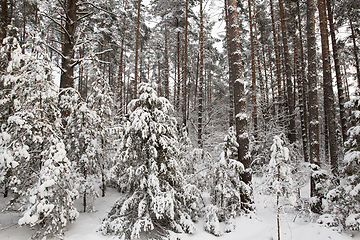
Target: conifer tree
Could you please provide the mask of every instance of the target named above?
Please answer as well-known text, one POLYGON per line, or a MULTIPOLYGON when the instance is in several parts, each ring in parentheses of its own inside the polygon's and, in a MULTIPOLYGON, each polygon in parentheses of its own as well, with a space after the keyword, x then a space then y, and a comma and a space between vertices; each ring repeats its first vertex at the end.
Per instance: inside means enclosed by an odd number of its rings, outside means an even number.
POLYGON ((172 106, 167 99, 157 96, 155 91, 150 84, 142 83, 139 89, 140 97, 129 103, 130 115, 126 124, 125 135, 119 150, 114 171, 118 185, 126 195, 116 202, 103 221, 102 230, 103 234, 115 234, 126 239, 138 239, 144 233, 148 238, 165 239, 169 237, 169 231, 193 233, 195 229, 190 216, 190 212, 195 210, 195 198, 187 190, 187 185, 184 178, 178 156, 179 156, 178 141, 176 135, 176 120, 167 114, 172 110, 172 106))

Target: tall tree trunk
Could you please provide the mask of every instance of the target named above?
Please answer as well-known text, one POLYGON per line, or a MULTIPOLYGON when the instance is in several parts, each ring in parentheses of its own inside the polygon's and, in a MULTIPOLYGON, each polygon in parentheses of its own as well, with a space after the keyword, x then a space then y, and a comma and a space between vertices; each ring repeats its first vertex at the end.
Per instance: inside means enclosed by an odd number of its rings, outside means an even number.
POLYGON ((166 97, 169 101, 170 100, 169 87, 169 64, 168 47, 168 37, 167 26, 165 23, 165 34, 164 32, 165 38, 165 85, 164 83, 165 91, 165 99, 166 97))
POLYGON ((297 2, 297 8, 298 26, 299 32, 300 54, 300 64, 297 65, 298 66, 300 65, 300 69, 298 86, 300 111, 301 120, 302 138, 303 148, 304 160, 309 163, 308 144, 308 138, 309 140, 308 131, 308 119, 307 96, 307 80, 305 74, 305 67, 304 54, 303 45, 302 28, 300 12, 299 2, 297 2))
POLYGON ((334 60, 336 77, 338 93, 339 106, 340 110, 340 121, 342 132, 343 141, 347 140, 346 139, 346 135, 347 129, 346 124, 347 120, 346 118, 345 103, 345 99, 343 83, 340 68, 339 58, 337 44, 336 40, 334 24, 333 19, 333 14, 331 6, 330 0, 326 0, 326 1, 328 16, 332 45, 333 56, 334 60))
POLYGON ((318 0, 318 6, 320 25, 321 40, 322 50, 323 72, 324 96, 324 110, 327 116, 327 121, 329 133, 329 143, 331 164, 332 172, 336 178, 338 175, 338 150, 336 128, 336 120, 334 104, 334 96, 332 84, 329 47, 328 36, 326 9, 325 0, 318 0))
POLYGON ((139 44, 140 26, 140 18, 141 4, 141 0, 138 0, 137 13, 137 20, 136 35, 136 39, 135 56, 135 68, 134 85, 134 98, 137 98, 137 94, 138 76, 138 67, 139 49, 139 44))
POLYGON ((273 38, 275 54, 276 68, 277 89, 277 95, 279 107, 280 108, 282 100, 283 100, 282 96, 281 81, 281 72, 280 53, 280 48, 279 43, 277 30, 275 22, 275 18, 273 6, 273 2, 274 1, 270 0, 270 6, 271 14, 272 26, 273 38))
POLYGON ((183 119, 183 123, 184 127, 186 127, 187 121, 187 110, 186 112, 187 106, 187 62, 188 58, 187 54, 188 48, 188 8, 188 1, 190 0, 186 0, 185 19, 185 29, 184 38, 185 43, 184 48, 184 64, 183 83, 183 103, 182 107, 183 119))
POLYGON ((256 86, 256 75, 255 56, 255 46, 254 41, 253 24, 252 13, 251 4, 251 0, 248 0, 249 21, 250 29, 251 52, 251 60, 252 80, 252 109, 253 107, 252 112, 253 128, 254 136, 256 136, 257 130, 257 104, 256 91, 257 93, 256 86))
POLYGON ((355 61, 355 65, 357 73, 357 78, 358 88, 360 88, 360 65, 358 55, 358 48, 356 44, 356 40, 354 28, 353 23, 351 17, 349 17, 350 26, 352 35, 351 35, 353 43, 353 48, 355 61))
POLYGON ((1 8, 0 25, 0 45, 2 45, 3 39, 6 38, 7 34, 7 26, 9 25, 10 21, 8 11, 8 1, 6 0, 1 0, 1 8))
MULTIPOLYGON (((176 98, 175 105, 177 110, 179 110, 180 101, 180 97, 181 81, 180 61, 181 57, 180 56, 180 31, 178 31, 177 34, 177 68, 177 74, 176 79, 177 77, 176 98)), ((177 29, 179 26, 179 21, 177 18, 177 29)))
POLYGON ((197 102, 198 88, 199 72, 199 66, 200 58, 200 54, 198 53, 197 59, 196 74, 195 82, 194 93, 194 111, 196 110, 197 102))
MULTIPOLYGON (((310 150, 310 163, 320 166, 319 143, 319 123, 318 116, 319 118, 318 107, 317 84, 316 50, 315 23, 315 5, 314 0, 307 0, 307 47, 308 57, 307 61, 308 65, 308 76, 307 76, 309 88, 309 122, 310 120, 309 128, 310 150)), ((315 187, 315 179, 311 175, 310 184, 310 193, 311 197, 319 196, 315 187)), ((321 209, 312 209, 319 213, 320 210, 321 209)))
POLYGON ((294 110, 295 106, 293 91, 293 84, 291 78, 292 73, 290 63, 289 52, 287 38, 287 33, 285 19, 283 0, 279 0, 280 17, 281 21, 281 26, 282 36, 284 51, 284 57, 286 73, 287 96, 288 113, 290 118, 289 125, 289 132, 288 136, 291 143, 294 143, 296 140, 295 118, 294 110))
MULTIPOLYGON (((231 58, 228 60, 231 62, 232 74, 230 77, 234 83, 234 96, 235 116, 235 121, 237 141, 239 145, 238 150, 238 159, 244 166, 246 170, 242 175, 242 180, 247 184, 251 184, 252 177, 250 169, 251 167, 251 160, 249 152, 249 144, 248 129, 246 107, 246 100, 243 75, 242 70, 241 52, 239 28, 236 0, 228 0, 229 33, 230 43, 230 54, 231 58)), ((246 202, 250 199, 242 199, 246 202)))
POLYGON ((199 75, 198 96, 198 146, 203 147, 202 131, 203 126, 202 122, 203 118, 203 89, 204 75, 203 54, 203 7, 202 0, 200 0, 200 33, 199 37, 200 51, 200 61, 199 66, 200 66, 199 71, 199 75))
MULTIPOLYGON (((233 98, 234 92, 234 82, 232 82, 232 78, 229 77, 229 82, 228 80, 229 86, 229 127, 232 127, 234 124, 234 102, 233 98)), ((229 75, 233 75, 229 72, 231 71, 230 60, 230 47, 229 28, 228 9, 227 4, 227 0, 224 0, 224 4, 225 10, 224 8, 225 15, 226 29, 227 51, 228 57, 229 75)))
POLYGON ((77 0, 67 0, 66 3, 65 25, 65 29, 63 49, 62 55, 64 56, 62 59, 62 70, 60 82, 60 88, 74 88, 74 67, 75 41, 75 34, 77 21, 76 20, 76 8, 77 0))

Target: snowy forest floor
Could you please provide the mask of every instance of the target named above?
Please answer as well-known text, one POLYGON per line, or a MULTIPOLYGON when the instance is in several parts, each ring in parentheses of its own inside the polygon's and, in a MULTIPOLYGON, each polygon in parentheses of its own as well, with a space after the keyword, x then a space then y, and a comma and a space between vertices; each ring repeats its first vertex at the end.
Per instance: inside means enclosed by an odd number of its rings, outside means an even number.
MULTIPOLYGON (((211 240, 215 239, 222 240, 277 240, 276 216, 276 212, 274 204, 275 198, 271 196, 258 194, 256 184, 260 179, 255 179, 254 195, 255 199, 256 213, 249 216, 241 216, 236 221, 236 230, 230 233, 225 233, 221 237, 217 237, 205 232, 203 227, 204 223, 201 219, 197 224, 197 232, 193 235, 182 234, 178 237, 183 240, 211 240)), ((97 231, 101 225, 101 221, 113 204, 120 196, 117 190, 108 188, 105 197, 96 199, 94 205, 98 207, 95 212, 85 213, 80 213, 79 217, 74 223, 68 224, 64 239, 67 240, 102 240, 117 239, 112 236, 104 236, 97 231)), ((349 233, 340 233, 331 229, 321 226, 313 221, 308 221, 303 218, 297 217, 294 222, 295 212, 289 212, 281 215, 281 240, 345 240, 356 239, 360 240, 360 232, 351 237, 349 233)), ((29 240, 34 231, 26 226, 20 227, 17 223, 20 216, 18 213, 0 211, 0 239, 4 240, 8 239, 13 240, 29 240)), ((3 209, 6 201, 4 198, 0 198, 0 208, 3 209)), ((81 203, 78 201, 77 209, 81 209, 81 203)), ((303 192, 307 193, 306 188, 303 192)))

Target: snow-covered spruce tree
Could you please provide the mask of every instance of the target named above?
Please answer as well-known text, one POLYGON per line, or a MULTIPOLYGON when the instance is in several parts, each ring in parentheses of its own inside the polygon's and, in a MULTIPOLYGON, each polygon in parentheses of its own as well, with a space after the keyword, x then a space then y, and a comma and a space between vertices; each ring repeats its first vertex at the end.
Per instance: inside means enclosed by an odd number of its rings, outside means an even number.
MULTIPOLYGON (((42 47, 42 41, 35 37, 27 43, 32 52, 24 55, 19 45, 11 51, 11 58, 3 78, 4 85, 8 86, 10 102, 9 106, 11 110, 6 122, 2 125, 2 134, 6 150, 18 165, 11 169, 11 180, 9 184, 15 195, 15 199, 24 203, 25 199, 29 200, 20 210, 26 209, 24 217, 19 220, 19 225, 28 224, 39 228, 34 237, 61 233, 67 223, 75 218, 77 214, 73 204, 77 192, 72 185, 72 173, 71 166, 65 155, 64 146, 61 139, 60 122, 59 123, 60 113, 57 107, 58 95, 58 90, 51 76, 52 72, 50 61, 42 47)), ((13 39, 13 44, 17 41, 13 39)))
POLYGON ((98 168, 101 175, 101 183, 102 197, 105 197, 106 183, 108 180, 108 172, 112 166, 110 156, 110 152, 112 144, 111 133, 110 135, 109 130, 113 125, 111 112, 111 107, 113 103, 110 87, 107 80, 103 79, 101 76, 99 69, 95 67, 94 70, 94 74, 95 78, 92 84, 89 95, 87 99, 88 104, 90 109, 96 113, 98 117, 98 122, 95 129, 97 143, 96 156, 98 168))
POLYGON ((63 143, 55 139, 50 149, 44 150, 43 165, 40 171, 40 178, 35 186, 29 190, 29 205, 25 212, 23 217, 19 221, 19 225, 29 225, 36 228, 36 232, 33 236, 36 240, 45 236, 60 235, 62 234, 67 223, 74 221, 79 214, 74 206, 74 200, 78 197, 78 193, 72 184, 74 182, 72 166, 66 155, 65 147, 63 143))
POLYGON ((345 178, 341 180, 341 184, 333 188, 327 193, 326 198, 328 205, 325 210, 327 214, 322 217, 319 222, 330 227, 335 227, 339 230, 343 229, 347 229, 359 231, 360 229, 360 90, 356 89, 355 98, 345 104, 347 108, 351 109, 351 119, 352 127, 349 128, 348 133, 348 139, 345 143, 346 153, 345 151, 343 174, 345 178))
MULTIPOLYGON (((14 158, 19 164, 17 169, 13 169, 4 179, 11 186, 13 191, 16 193, 15 197, 21 197, 25 195, 27 190, 35 183, 38 177, 38 173, 41 167, 42 152, 46 147, 49 136, 60 134, 57 120, 58 114, 57 105, 57 90, 53 81, 50 77, 52 70, 47 57, 43 52, 41 39, 36 38, 32 38, 33 42, 28 42, 26 47, 32 48, 32 52, 26 55, 22 53, 22 49, 15 38, 10 37, 3 40, 12 46, 10 47, 6 45, 2 50, 9 51, 11 58, 2 79, 4 86, 5 94, 1 96, 1 108, 6 108, 7 114, 2 125, 2 132, 5 132, 11 136, 6 147, 12 154, 14 158), (10 183, 9 178, 12 179, 10 183)), ((5 183, 5 190, 8 188, 5 183)))
POLYGON ((283 146, 284 142, 280 136, 274 136, 273 143, 271 147, 271 157, 268 168, 268 172, 266 178, 268 189, 271 193, 276 194, 277 221, 277 234, 278 240, 280 240, 280 211, 283 207, 285 200, 289 200, 295 202, 292 185, 292 177, 290 161, 290 156, 289 149, 285 146, 283 146))
POLYGON ((139 239, 143 234, 149 239, 168 239, 171 231, 193 233, 195 228, 190 216, 190 211, 194 211, 194 197, 188 189, 178 159, 179 152, 176 134, 176 120, 168 115, 173 108, 167 99, 157 96, 156 92, 150 84, 142 83, 139 88, 140 98, 130 101, 129 108, 130 112, 124 137, 117 159, 117 164, 114 171, 118 177, 118 184, 122 191, 126 193, 126 197, 117 201, 103 221, 101 232, 105 234, 116 234, 122 239, 139 239))
POLYGON ((237 144, 235 129, 230 127, 222 145, 222 151, 220 155, 220 160, 214 164, 214 166, 210 168, 211 170, 212 186, 210 186, 211 204, 205 208, 205 230, 217 236, 222 235, 222 230, 220 227, 220 222, 225 222, 225 232, 232 232, 235 228, 235 218, 245 211, 247 212, 254 208, 247 202, 244 202, 241 198, 241 196, 247 196, 250 200, 251 188, 242 181, 241 174, 244 170, 243 164, 237 160, 238 142, 237 144))
POLYGON ((79 100, 79 102, 76 106, 76 108, 69 117, 65 134, 65 141, 69 160, 73 163, 78 176, 77 182, 79 183, 79 193, 82 197, 83 201, 83 210, 85 213, 88 209, 93 210, 92 202, 98 195, 94 183, 100 176, 100 170, 99 163, 97 160, 98 143, 97 138, 96 127, 99 122, 99 118, 95 111, 92 111, 88 106, 86 102, 79 100))

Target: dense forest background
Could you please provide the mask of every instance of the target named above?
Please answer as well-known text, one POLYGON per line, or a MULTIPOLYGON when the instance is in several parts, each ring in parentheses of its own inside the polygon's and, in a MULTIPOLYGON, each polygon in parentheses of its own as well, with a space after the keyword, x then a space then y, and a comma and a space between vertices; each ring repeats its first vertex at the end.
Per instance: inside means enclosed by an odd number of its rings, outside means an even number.
POLYGON ((329 226, 344 230, 360 230, 360 91, 359 45, 360 41, 360 2, 356 0, 286 0, 250 0, 246 1, 224 0, 157 0, 144 2, 131 0, 1 0, 0 37, 1 46, 0 57, 0 190, 8 201, 6 211, 20 211, 23 216, 19 221, 19 225, 29 225, 37 229, 35 237, 62 234, 67 223, 75 220, 80 213, 95 210, 94 199, 105 195, 108 187, 116 188, 126 196, 117 201, 103 221, 101 231, 105 234, 115 234, 126 239, 137 239, 145 231, 152 238, 168 238, 169 231, 194 233, 193 221, 200 217, 206 220, 205 230, 220 236, 219 222, 227 224, 226 231, 233 231, 236 217, 253 211, 253 176, 265 179, 266 193, 276 196, 278 220, 283 199, 297 198, 291 205, 303 214, 316 214, 319 218, 327 216, 329 226), (309 184, 310 196, 301 196, 299 189, 309 184), (202 200, 205 191, 211 199, 207 206, 202 200), (82 200, 82 209, 74 208, 74 201, 82 200), (218 22, 222 22, 225 30, 213 29, 218 22), (221 5, 221 11, 211 12, 221 5))

